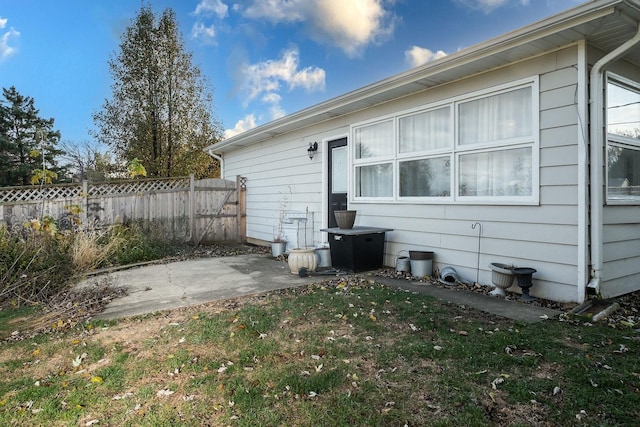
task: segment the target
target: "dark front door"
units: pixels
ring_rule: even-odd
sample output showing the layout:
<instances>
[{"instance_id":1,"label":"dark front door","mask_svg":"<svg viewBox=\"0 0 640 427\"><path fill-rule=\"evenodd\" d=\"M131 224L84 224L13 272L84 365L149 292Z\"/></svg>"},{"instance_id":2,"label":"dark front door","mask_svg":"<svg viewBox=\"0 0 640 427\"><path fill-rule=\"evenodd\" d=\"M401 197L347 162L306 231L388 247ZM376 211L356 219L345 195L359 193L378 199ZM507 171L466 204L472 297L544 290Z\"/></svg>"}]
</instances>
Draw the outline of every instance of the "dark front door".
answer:
<instances>
[{"instance_id":1,"label":"dark front door","mask_svg":"<svg viewBox=\"0 0 640 427\"><path fill-rule=\"evenodd\" d=\"M348 157L347 138L330 141L328 144L328 205L328 228L337 227L334 211L347 209L348 183Z\"/></svg>"}]
</instances>

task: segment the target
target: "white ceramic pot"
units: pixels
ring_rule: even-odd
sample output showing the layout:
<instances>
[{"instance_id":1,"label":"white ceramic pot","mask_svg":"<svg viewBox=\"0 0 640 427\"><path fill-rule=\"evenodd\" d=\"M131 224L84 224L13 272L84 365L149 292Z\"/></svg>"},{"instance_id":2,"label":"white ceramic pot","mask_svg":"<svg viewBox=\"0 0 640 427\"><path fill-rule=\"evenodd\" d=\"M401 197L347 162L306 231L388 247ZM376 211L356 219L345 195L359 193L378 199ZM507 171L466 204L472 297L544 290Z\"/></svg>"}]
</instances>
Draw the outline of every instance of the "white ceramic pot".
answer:
<instances>
[{"instance_id":1,"label":"white ceramic pot","mask_svg":"<svg viewBox=\"0 0 640 427\"><path fill-rule=\"evenodd\" d=\"M291 273L298 274L300 269L303 268L307 269L307 271L315 271L318 263L318 259L314 248L297 248L289 250L288 263Z\"/></svg>"}]
</instances>

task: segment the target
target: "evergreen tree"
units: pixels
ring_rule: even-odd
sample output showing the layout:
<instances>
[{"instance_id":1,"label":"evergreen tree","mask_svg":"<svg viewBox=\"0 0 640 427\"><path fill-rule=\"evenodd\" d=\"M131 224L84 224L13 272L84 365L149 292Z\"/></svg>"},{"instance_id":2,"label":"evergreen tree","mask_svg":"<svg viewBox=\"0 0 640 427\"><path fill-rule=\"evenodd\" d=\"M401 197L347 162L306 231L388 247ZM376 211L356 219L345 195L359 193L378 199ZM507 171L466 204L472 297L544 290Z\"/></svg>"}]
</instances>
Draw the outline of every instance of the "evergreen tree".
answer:
<instances>
[{"instance_id":1,"label":"evergreen tree","mask_svg":"<svg viewBox=\"0 0 640 427\"><path fill-rule=\"evenodd\" d=\"M120 162L127 163L137 158L146 169L149 175L162 177L183 176L193 172L197 177L215 176L218 172L216 163L201 150L220 139L220 126L210 113L212 98L205 81L198 68L192 64L192 55L186 52L181 34L178 29L174 12L169 7L157 20L150 7L143 6L121 38L119 54L109 61L109 68L114 81L112 85L112 98L105 101L101 110L93 115L98 130L94 135L99 141L109 145Z\"/></svg>"},{"instance_id":2,"label":"evergreen tree","mask_svg":"<svg viewBox=\"0 0 640 427\"><path fill-rule=\"evenodd\" d=\"M3 88L3 97L0 101L0 186L27 185L32 184L32 178L40 171L47 170L50 176L63 176L64 170L57 165L55 158L63 152L55 147L60 138L60 132L53 129L54 118L44 119L39 116L39 111L35 107L33 98L20 95L14 86L8 89Z\"/></svg>"}]
</instances>

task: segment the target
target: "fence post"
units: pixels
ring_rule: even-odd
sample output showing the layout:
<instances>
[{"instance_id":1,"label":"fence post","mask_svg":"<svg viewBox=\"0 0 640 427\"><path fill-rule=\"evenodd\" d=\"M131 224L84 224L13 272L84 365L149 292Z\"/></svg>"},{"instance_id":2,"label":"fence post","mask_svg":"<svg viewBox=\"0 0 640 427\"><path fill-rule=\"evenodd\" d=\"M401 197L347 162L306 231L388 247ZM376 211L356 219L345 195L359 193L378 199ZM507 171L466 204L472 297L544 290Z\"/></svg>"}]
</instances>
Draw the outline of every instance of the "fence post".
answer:
<instances>
[{"instance_id":1,"label":"fence post","mask_svg":"<svg viewBox=\"0 0 640 427\"><path fill-rule=\"evenodd\" d=\"M189 212L189 242L194 244L195 240L195 183L195 179L194 174L190 174L190 180L189 201L190 205Z\"/></svg>"},{"instance_id":2,"label":"fence post","mask_svg":"<svg viewBox=\"0 0 640 427\"><path fill-rule=\"evenodd\" d=\"M236 215L237 234L239 242L242 243L246 242L246 183L247 179L246 177L236 176L236 190L237 194Z\"/></svg>"}]
</instances>

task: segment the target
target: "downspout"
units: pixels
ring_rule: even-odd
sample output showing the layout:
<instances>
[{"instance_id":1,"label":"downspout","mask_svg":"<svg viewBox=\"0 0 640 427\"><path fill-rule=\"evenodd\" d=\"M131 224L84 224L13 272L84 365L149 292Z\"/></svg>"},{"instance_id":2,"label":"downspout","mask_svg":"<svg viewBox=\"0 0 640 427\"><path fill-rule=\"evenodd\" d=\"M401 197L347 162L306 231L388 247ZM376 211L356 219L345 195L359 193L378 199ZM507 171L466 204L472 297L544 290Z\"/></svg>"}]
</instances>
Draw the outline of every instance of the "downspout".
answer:
<instances>
[{"instance_id":1,"label":"downspout","mask_svg":"<svg viewBox=\"0 0 640 427\"><path fill-rule=\"evenodd\" d=\"M220 168L220 178L224 180L224 160L222 156L213 152L214 151L210 149L206 151L210 156L219 162Z\"/></svg>"},{"instance_id":2,"label":"downspout","mask_svg":"<svg viewBox=\"0 0 640 427\"><path fill-rule=\"evenodd\" d=\"M591 210L590 221L591 231L590 235L591 257L591 279L587 287L587 294L599 294L601 290L603 262L603 231L604 191L604 164L605 158L604 153L605 145L604 115L603 111L604 105L604 73L607 66L618 59L640 42L640 23L635 22L638 27L636 34L626 42L597 61L592 68L590 74L590 119L591 123L590 130L590 155L591 159L590 176L590 187L591 195L590 200Z\"/></svg>"}]
</instances>

